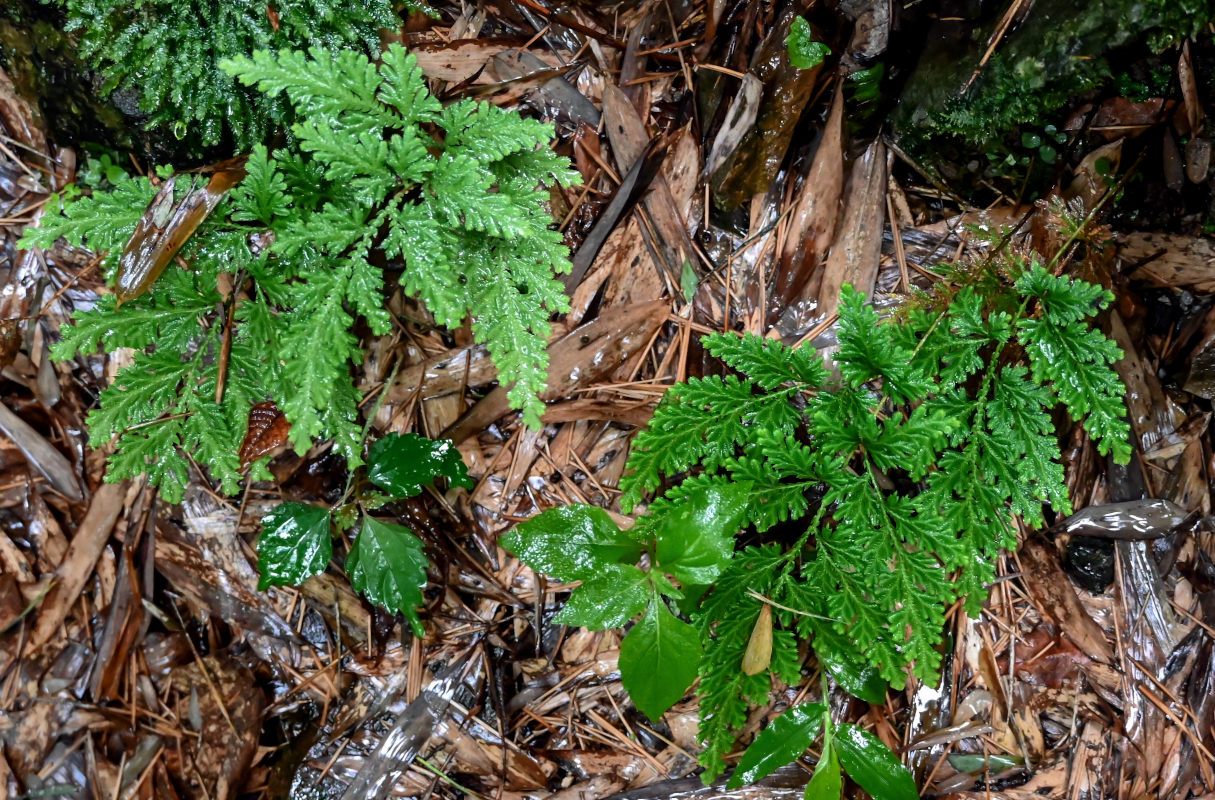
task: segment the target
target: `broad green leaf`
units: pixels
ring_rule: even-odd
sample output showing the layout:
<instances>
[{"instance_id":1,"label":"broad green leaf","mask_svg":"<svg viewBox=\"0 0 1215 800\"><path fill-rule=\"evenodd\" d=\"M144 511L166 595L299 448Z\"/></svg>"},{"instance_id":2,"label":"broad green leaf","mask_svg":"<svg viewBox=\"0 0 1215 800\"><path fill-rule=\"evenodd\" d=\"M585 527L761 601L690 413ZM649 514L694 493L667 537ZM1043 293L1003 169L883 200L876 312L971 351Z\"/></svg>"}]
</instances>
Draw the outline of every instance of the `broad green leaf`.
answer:
<instances>
[{"instance_id":1,"label":"broad green leaf","mask_svg":"<svg viewBox=\"0 0 1215 800\"><path fill-rule=\"evenodd\" d=\"M681 699L696 677L701 648L699 637L693 627L675 617L660 599L652 599L640 621L630 630L621 644L619 658L622 680L635 706L651 720L658 721L664 712Z\"/></svg>"},{"instance_id":2,"label":"broad green leaf","mask_svg":"<svg viewBox=\"0 0 1215 800\"><path fill-rule=\"evenodd\" d=\"M852 779L877 800L918 800L919 795L911 774L894 753L877 737L854 724L842 724L837 727L833 742L833 746L844 769Z\"/></svg>"},{"instance_id":3,"label":"broad green leaf","mask_svg":"<svg viewBox=\"0 0 1215 800\"><path fill-rule=\"evenodd\" d=\"M727 785L727 789L735 789L762 779L781 767L792 762L818 738L822 730L823 718L827 708L821 703L804 703L788 709L759 734L744 754Z\"/></svg>"},{"instance_id":4,"label":"broad green leaf","mask_svg":"<svg viewBox=\"0 0 1215 800\"><path fill-rule=\"evenodd\" d=\"M600 630L622 626L644 609L654 591L645 572L632 565L614 564L604 564L600 573L586 580L578 587L554 619L556 623Z\"/></svg>"},{"instance_id":5,"label":"broad green leaf","mask_svg":"<svg viewBox=\"0 0 1215 800\"><path fill-rule=\"evenodd\" d=\"M460 453L450 440L433 440L414 434L394 434L387 434L372 444L368 456L368 479L400 498L411 497L421 493L425 485L430 485L438 477L445 477L454 485L471 489L475 485L469 478Z\"/></svg>"},{"instance_id":6,"label":"broad green leaf","mask_svg":"<svg viewBox=\"0 0 1215 800\"><path fill-rule=\"evenodd\" d=\"M262 521L263 528L257 543L259 578L259 591L274 585L298 585L308 578L324 571L332 555L332 542L330 532L330 514L326 508L286 501L273 509Z\"/></svg>"},{"instance_id":7,"label":"broad green leaf","mask_svg":"<svg viewBox=\"0 0 1215 800\"><path fill-rule=\"evenodd\" d=\"M405 616L417 637L424 637L424 629L418 616L417 607L423 604L422 588L426 585L427 560L421 540L406 527L377 520L371 517L364 517L363 525L350 550L345 564L353 588L375 603Z\"/></svg>"},{"instance_id":8,"label":"broad green leaf","mask_svg":"<svg viewBox=\"0 0 1215 800\"><path fill-rule=\"evenodd\" d=\"M661 569L672 574L685 585L704 585L712 583L728 563L733 553L735 536L745 516L748 487L742 484L705 486L692 492L664 517L656 531L656 562Z\"/></svg>"},{"instance_id":9,"label":"broad green leaf","mask_svg":"<svg viewBox=\"0 0 1215 800\"><path fill-rule=\"evenodd\" d=\"M641 548L624 533L603 509L582 503L548 510L522 523L501 537L500 544L535 570L560 581L588 581L600 575L606 564L635 563L641 555Z\"/></svg>"},{"instance_id":10,"label":"broad green leaf","mask_svg":"<svg viewBox=\"0 0 1215 800\"><path fill-rule=\"evenodd\" d=\"M887 681L883 680L876 666L855 658L850 658L846 655L851 649L849 643L827 626L823 626L816 635L816 643L815 654L822 665L836 682L848 693L874 705L884 705L886 701ZM832 640L822 642L823 647L817 644L824 639Z\"/></svg>"},{"instance_id":11,"label":"broad green leaf","mask_svg":"<svg viewBox=\"0 0 1215 800\"><path fill-rule=\"evenodd\" d=\"M842 792L842 778L839 762L834 748L830 748L819 762L811 779L805 790L804 800L839 800Z\"/></svg>"}]
</instances>

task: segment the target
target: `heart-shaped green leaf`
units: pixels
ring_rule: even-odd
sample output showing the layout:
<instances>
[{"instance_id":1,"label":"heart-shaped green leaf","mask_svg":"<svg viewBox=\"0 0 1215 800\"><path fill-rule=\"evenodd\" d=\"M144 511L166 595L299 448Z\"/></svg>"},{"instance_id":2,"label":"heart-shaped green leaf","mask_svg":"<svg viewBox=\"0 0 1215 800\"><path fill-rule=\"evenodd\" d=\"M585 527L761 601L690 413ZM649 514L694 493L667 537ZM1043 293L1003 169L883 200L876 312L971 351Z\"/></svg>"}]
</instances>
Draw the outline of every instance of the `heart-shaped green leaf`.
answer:
<instances>
[{"instance_id":1,"label":"heart-shaped green leaf","mask_svg":"<svg viewBox=\"0 0 1215 800\"><path fill-rule=\"evenodd\" d=\"M391 611L402 613L409 622L416 636L421 637L425 634L416 608L423 604L422 588L426 585L428 563L421 540L407 528L364 516L363 525L350 550L346 563L346 568L352 587L372 601Z\"/></svg>"},{"instance_id":2,"label":"heart-shaped green leaf","mask_svg":"<svg viewBox=\"0 0 1215 800\"><path fill-rule=\"evenodd\" d=\"M661 569L673 575L684 585L709 585L717 578L733 554L734 538L744 520L748 487L742 484L705 486L691 492L672 509L658 525L655 535L657 541L655 558Z\"/></svg>"},{"instance_id":3,"label":"heart-shaped green leaf","mask_svg":"<svg viewBox=\"0 0 1215 800\"><path fill-rule=\"evenodd\" d=\"M639 622L630 630L621 644L619 658L622 680L635 706L651 720L659 720L663 713L682 698L696 677L701 650L698 634L692 626L676 618L660 599L651 600Z\"/></svg>"},{"instance_id":4,"label":"heart-shaped green leaf","mask_svg":"<svg viewBox=\"0 0 1215 800\"><path fill-rule=\"evenodd\" d=\"M548 510L528 520L499 538L500 544L535 570L560 581L590 581L601 575L607 564L637 563L642 549L623 532L603 509L582 503Z\"/></svg>"},{"instance_id":5,"label":"heart-shaped green leaf","mask_svg":"<svg viewBox=\"0 0 1215 800\"><path fill-rule=\"evenodd\" d=\"M454 485L471 489L474 485L469 477L461 455L450 440L433 440L414 434L400 434L392 433L379 439L371 445L367 461L368 479L398 498L407 498L421 493L424 486L432 484L437 477L445 477Z\"/></svg>"},{"instance_id":6,"label":"heart-shaped green leaf","mask_svg":"<svg viewBox=\"0 0 1215 800\"><path fill-rule=\"evenodd\" d=\"M653 592L647 574L635 566L619 564L605 564L599 574L585 581L576 589L553 621L559 624L570 625L599 630L622 626L644 609Z\"/></svg>"}]
</instances>

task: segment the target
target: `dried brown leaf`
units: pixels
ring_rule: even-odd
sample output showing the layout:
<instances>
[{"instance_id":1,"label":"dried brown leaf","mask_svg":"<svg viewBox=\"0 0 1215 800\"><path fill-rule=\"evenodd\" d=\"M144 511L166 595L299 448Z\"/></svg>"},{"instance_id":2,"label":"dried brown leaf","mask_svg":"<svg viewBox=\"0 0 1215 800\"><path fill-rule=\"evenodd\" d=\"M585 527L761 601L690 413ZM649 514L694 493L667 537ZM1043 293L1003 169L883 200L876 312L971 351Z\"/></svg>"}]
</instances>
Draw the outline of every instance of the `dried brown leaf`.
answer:
<instances>
[{"instance_id":1,"label":"dried brown leaf","mask_svg":"<svg viewBox=\"0 0 1215 800\"><path fill-rule=\"evenodd\" d=\"M246 434L239 449L239 461L242 470L258 459L268 454L286 443L291 424L273 401L256 404L250 409Z\"/></svg>"}]
</instances>

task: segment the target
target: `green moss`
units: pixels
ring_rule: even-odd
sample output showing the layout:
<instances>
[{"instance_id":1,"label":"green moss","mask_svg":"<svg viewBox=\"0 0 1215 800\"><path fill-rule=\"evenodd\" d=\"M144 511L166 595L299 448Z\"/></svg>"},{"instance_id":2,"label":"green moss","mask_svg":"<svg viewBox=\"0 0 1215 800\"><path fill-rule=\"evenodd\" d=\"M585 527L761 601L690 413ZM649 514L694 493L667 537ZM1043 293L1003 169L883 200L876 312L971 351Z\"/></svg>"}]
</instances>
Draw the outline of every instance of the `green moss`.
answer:
<instances>
[{"instance_id":1,"label":"green moss","mask_svg":"<svg viewBox=\"0 0 1215 800\"><path fill-rule=\"evenodd\" d=\"M333 53L351 48L371 55L379 50L379 30L400 24L392 0L364 0L353 4L331 0L279 0L271 5L261 0L143 0L49 0L64 8L67 30L78 35L80 55L104 76L103 95L124 88L137 95L140 109L150 115L148 126L167 126L180 138L206 146L217 143L228 130L238 148L245 149L262 140L267 131L287 120L289 108L281 99L271 100L238 86L234 78L218 69L221 60L249 55L256 50L306 49L317 45ZM423 9L422 4L409 0L404 5L411 10Z\"/></svg>"},{"instance_id":2,"label":"green moss","mask_svg":"<svg viewBox=\"0 0 1215 800\"><path fill-rule=\"evenodd\" d=\"M1215 0L1090 0L1084 4L1062 0L1048 0L1035 4L1023 26L1005 38L988 64L978 68L988 33L975 37L963 58L938 48L926 55L905 91L899 127L911 139L942 135L957 136L970 145L986 146L1021 125L1041 123L1076 96L1100 87L1113 76L1111 60L1121 48L1142 44L1156 51L1201 31L1215 16Z\"/></svg>"}]
</instances>

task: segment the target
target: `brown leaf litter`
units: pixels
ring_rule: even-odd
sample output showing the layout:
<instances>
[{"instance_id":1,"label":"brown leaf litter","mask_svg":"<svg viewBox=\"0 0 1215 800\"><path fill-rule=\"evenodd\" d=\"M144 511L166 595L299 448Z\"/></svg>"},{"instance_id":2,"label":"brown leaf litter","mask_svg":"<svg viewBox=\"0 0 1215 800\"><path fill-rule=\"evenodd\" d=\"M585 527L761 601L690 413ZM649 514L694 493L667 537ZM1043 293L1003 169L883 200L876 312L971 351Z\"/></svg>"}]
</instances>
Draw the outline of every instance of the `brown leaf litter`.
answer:
<instances>
[{"instance_id":1,"label":"brown leaf litter","mask_svg":"<svg viewBox=\"0 0 1215 800\"><path fill-rule=\"evenodd\" d=\"M0 411L0 798L54 793L101 798L371 797L596 798L736 797L757 800L800 796L811 766L806 759L738 792L702 786L695 773L697 702L690 696L653 722L633 710L616 667L621 634L570 629L550 622L571 586L550 584L497 547L497 536L515 522L559 503L594 503L614 514L630 440L671 382L715 369L696 342L701 333L730 328L830 348L838 287L851 282L885 307L938 279L937 263L977 254L963 223L1011 224L1026 241L1051 228L1050 208L943 209L951 196L899 166L897 144L853 137L836 66L798 73L779 60L790 15L756 3L673 6L646 2L615 11L524 2L443 10L455 22L404 36L437 91L530 108L553 120L586 185L552 198L570 242L587 248L571 285L572 312L554 324L544 429L530 432L509 411L486 354L464 331L439 332L423 309L395 294L388 307L401 324L388 336L368 339L359 384L378 430L454 436L477 485L400 505L401 519L423 535L432 561L423 641L357 596L336 569L293 588L258 591L252 546L260 517L282 498L325 499L344 483L343 465L323 447L273 459L275 481L224 499L197 473L185 504L168 508L141 482L102 484L105 451L86 447L84 420L104 372L49 361L48 346L70 313L102 288L93 255L68 247L17 253L14 239L76 172L73 150L50 145L35 110L0 71L0 253ZM1127 470L1111 468L1077 428L1065 447L1068 488L1080 514L1045 531L1022 531L1019 551L1005 555L979 618L954 609L940 682L891 693L883 708L835 695L837 713L874 731L902 754L926 796L961 798L1186 798L1215 794L1215 532L1210 528L1212 461L1209 400L1215 395L1215 255L1205 237L1134 231L1088 241L1073 267L1115 289L1120 301L1103 322L1121 346L1137 458ZM1153 125L1168 125L1165 144L1203 125L1196 86L1184 82L1183 105L1108 103L1096 110L1101 141L1120 143ZM282 447L282 417L266 407L251 424L241 463ZM1106 201L1104 176L1077 168L1072 196L1088 212ZM873 15L850 47L877 57L886 45L890 15ZM814 684L782 688L748 720L751 735ZM815 151L796 150L805 114L823 134ZM712 204L750 208L722 228ZM1080 579L1077 553L1097 553Z\"/></svg>"}]
</instances>

